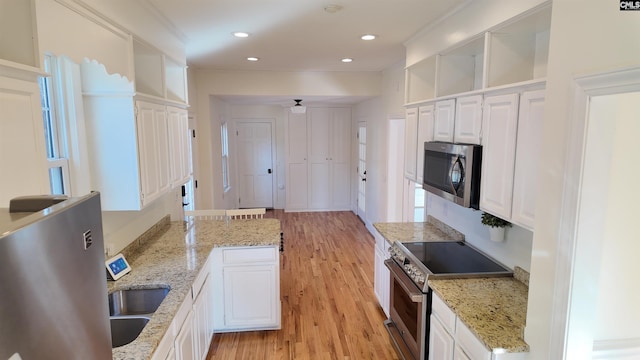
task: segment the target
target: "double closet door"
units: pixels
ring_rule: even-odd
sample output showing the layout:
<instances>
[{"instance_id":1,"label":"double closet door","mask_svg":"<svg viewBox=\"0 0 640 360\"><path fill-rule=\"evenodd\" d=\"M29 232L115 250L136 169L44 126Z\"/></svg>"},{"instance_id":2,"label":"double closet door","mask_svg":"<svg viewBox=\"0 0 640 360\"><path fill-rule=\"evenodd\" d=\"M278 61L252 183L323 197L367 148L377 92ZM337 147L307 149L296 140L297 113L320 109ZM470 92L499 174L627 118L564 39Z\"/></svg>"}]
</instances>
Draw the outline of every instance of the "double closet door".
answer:
<instances>
[{"instance_id":1,"label":"double closet door","mask_svg":"<svg viewBox=\"0 0 640 360\"><path fill-rule=\"evenodd\" d=\"M286 209L295 211L310 210L350 210L350 176L351 112L350 108L309 108L306 114L289 114L287 129L287 176Z\"/></svg>"}]
</instances>

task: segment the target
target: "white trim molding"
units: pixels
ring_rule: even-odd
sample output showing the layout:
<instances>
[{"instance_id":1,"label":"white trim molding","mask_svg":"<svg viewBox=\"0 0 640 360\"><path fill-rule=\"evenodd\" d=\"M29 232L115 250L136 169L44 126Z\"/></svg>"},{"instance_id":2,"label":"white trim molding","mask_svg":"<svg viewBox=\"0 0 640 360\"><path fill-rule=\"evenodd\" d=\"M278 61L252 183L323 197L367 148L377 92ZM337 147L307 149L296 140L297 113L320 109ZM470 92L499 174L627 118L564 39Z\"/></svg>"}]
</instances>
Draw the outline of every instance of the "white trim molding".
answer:
<instances>
[{"instance_id":1,"label":"white trim molding","mask_svg":"<svg viewBox=\"0 0 640 360\"><path fill-rule=\"evenodd\" d=\"M584 159L589 122L588 115L590 99L594 96L617 94L640 91L640 66L615 70L597 74L580 76L575 78L573 87L572 116L569 122L569 130L565 139L566 151L564 179L578 179L578 181L565 182L562 197L561 224L558 231L557 266L554 291L554 302L550 335L550 358L561 359L587 358L592 355L604 353L605 346L598 342L597 353L587 345L593 343L592 334L590 339L572 334L572 330L583 328L590 320L577 312L572 312L574 302L583 301L591 301L595 303L596 299L583 298L589 291L584 289L584 285L597 280L598 273L597 264L584 257L592 251L601 248L602 239L586 240L579 238L579 224L582 192L584 180L583 176L585 165ZM612 343L607 343L606 354L613 353Z\"/></svg>"},{"instance_id":2,"label":"white trim molding","mask_svg":"<svg viewBox=\"0 0 640 360\"><path fill-rule=\"evenodd\" d=\"M634 338L632 339L619 339L600 341L595 341L593 347L592 360L608 359L606 360L615 359L640 359L640 338Z\"/></svg>"}]
</instances>

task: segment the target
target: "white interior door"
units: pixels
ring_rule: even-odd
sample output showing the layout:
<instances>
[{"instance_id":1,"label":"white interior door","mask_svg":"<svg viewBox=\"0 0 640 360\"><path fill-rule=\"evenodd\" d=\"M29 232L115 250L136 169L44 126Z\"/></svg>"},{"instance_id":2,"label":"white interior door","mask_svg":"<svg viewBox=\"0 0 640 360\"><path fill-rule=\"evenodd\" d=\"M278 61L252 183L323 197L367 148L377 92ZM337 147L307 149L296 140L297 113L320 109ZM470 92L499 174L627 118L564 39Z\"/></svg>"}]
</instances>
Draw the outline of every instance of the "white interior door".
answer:
<instances>
[{"instance_id":1,"label":"white interior door","mask_svg":"<svg viewBox=\"0 0 640 360\"><path fill-rule=\"evenodd\" d=\"M359 181L358 188L358 196L357 200L358 208L358 215L362 220L366 222L366 152L366 122L359 122L358 131L358 155L359 153L358 168Z\"/></svg>"},{"instance_id":2,"label":"white interior door","mask_svg":"<svg viewBox=\"0 0 640 360\"><path fill-rule=\"evenodd\" d=\"M237 124L237 163L239 187L239 208L253 208L258 207L273 208L273 183L272 128L272 122L239 121Z\"/></svg>"}]
</instances>

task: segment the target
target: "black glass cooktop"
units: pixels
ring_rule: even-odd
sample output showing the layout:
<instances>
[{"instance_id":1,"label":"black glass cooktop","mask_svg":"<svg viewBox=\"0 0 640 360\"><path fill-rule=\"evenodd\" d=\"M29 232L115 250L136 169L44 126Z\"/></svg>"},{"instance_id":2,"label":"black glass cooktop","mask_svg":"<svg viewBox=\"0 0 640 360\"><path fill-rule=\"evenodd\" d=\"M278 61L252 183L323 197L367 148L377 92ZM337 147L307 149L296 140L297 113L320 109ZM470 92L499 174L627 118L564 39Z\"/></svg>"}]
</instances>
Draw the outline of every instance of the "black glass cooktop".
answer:
<instances>
[{"instance_id":1,"label":"black glass cooktop","mask_svg":"<svg viewBox=\"0 0 640 360\"><path fill-rule=\"evenodd\" d=\"M491 259L465 243L466 242L414 242L410 243L401 243L405 248L427 267L430 272L435 275L440 274L473 274L496 273L511 273L511 271Z\"/></svg>"}]
</instances>

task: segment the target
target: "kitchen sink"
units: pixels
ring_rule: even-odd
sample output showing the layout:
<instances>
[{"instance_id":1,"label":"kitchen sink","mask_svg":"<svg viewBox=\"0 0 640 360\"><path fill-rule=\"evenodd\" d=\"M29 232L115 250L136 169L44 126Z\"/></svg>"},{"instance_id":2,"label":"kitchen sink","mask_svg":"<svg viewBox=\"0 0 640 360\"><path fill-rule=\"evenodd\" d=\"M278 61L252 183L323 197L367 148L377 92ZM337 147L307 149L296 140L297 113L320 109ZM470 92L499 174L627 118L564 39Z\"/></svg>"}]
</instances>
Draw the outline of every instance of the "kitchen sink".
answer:
<instances>
[{"instance_id":1,"label":"kitchen sink","mask_svg":"<svg viewBox=\"0 0 640 360\"><path fill-rule=\"evenodd\" d=\"M135 315L146 315L154 313L168 293L170 289L168 288L150 288L148 289L134 289L118 290L108 295L110 316Z\"/></svg>"},{"instance_id":2,"label":"kitchen sink","mask_svg":"<svg viewBox=\"0 0 640 360\"><path fill-rule=\"evenodd\" d=\"M149 321L149 317L143 316L130 316L126 317L111 317L110 320L111 329L112 347L113 348L119 347L130 343L136 339Z\"/></svg>"}]
</instances>

